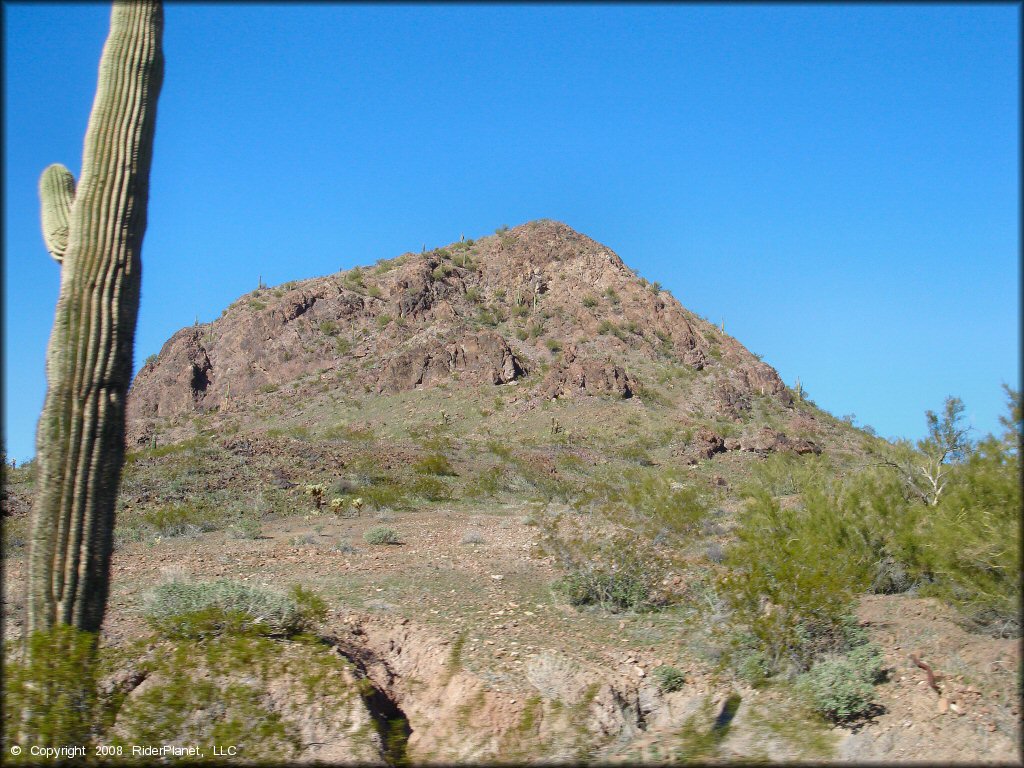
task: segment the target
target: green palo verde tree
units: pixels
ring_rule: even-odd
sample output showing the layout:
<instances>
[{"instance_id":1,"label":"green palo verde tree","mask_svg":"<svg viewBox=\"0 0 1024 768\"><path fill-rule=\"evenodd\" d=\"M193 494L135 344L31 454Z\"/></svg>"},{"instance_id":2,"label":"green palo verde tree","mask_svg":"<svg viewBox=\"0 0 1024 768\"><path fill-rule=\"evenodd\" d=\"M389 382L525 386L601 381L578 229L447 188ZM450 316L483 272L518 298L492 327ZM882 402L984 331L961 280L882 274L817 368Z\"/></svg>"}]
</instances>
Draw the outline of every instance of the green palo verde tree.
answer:
<instances>
[{"instance_id":1,"label":"green palo verde tree","mask_svg":"<svg viewBox=\"0 0 1024 768\"><path fill-rule=\"evenodd\" d=\"M33 635L64 625L95 634L100 629L107 601L116 499L125 452L125 401L130 382L141 273L141 249L145 228L157 101L163 78L162 32L164 11L157 0L114 2L110 30L101 58L96 94L86 133L81 178L77 186L70 170L58 164L46 168L40 181L43 235L48 251L61 265L60 292L47 353L47 394L37 433L37 490L32 511L28 600L28 631Z\"/></svg>"}]
</instances>

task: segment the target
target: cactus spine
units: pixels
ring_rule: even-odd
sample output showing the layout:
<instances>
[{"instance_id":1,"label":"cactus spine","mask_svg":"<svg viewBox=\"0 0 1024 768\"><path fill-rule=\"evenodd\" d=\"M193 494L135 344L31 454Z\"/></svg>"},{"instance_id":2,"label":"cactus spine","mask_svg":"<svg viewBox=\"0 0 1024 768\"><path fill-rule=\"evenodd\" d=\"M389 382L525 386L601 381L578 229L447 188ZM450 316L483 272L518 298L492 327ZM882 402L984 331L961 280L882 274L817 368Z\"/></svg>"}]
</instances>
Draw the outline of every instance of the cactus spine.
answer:
<instances>
[{"instance_id":1,"label":"cactus spine","mask_svg":"<svg viewBox=\"0 0 1024 768\"><path fill-rule=\"evenodd\" d=\"M157 101L163 77L162 35L163 11L158 0L114 2L110 30L100 61L98 84L84 144L81 180L76 191L72 174L60 165L46 168L40 182L44 238L51 255L61 263L61 287L47 353L47 394L37 433L38 479L32 514L28 601L28 629L30 633L65 624L95 633L100 628L106 606L116 497L124 458L125 399L130 382L141 273L140 253L144 235Z\"/></svg>"}]
</instances>

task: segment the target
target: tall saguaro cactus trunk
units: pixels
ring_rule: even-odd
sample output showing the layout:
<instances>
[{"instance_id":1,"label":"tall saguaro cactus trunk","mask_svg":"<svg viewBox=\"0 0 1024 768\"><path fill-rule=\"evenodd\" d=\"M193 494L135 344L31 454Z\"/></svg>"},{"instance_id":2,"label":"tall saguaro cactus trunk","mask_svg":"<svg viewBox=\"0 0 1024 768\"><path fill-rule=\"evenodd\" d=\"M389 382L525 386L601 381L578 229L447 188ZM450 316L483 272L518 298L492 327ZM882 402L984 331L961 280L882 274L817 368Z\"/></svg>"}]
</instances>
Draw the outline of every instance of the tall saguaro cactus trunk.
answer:
<instances>
[{"instance_id":1,"label":"tall saguaro cactus trunk","mask_svg":"<svg viewBox=\"0 0 1024 768\"><path fill-rule=\"evenodd\" d=\"M130 383L141 274L140 253L147 221L147 204L157 102L163 76L162 34L163 10L158 0L127 0L113 4L110 32L101 57L97 90L85 138L81 179L76 187L72 174L59 164L45 169L40 182L43 232L48 251L61 265L60 293L47 355L48 390L37 434L37 494L33 505L28 600L28 629L31 634L63 623L90 632L99 631L108 595L116 497L125 453L125 400Z\"/></svg>"}]
</instances>

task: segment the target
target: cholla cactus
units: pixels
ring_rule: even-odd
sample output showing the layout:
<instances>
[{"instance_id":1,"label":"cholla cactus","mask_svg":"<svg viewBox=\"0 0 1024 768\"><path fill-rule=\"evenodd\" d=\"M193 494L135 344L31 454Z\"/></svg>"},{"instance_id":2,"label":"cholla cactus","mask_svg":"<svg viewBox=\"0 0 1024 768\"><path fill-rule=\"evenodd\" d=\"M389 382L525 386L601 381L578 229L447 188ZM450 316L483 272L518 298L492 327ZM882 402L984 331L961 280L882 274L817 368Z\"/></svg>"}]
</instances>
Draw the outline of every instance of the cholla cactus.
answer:
<instances>
[{"instance_id":1,"label":"cholla cactus","mask_svg":"<svg viewBox=\"0 0 1024 768\"><path fill-rule=\"evenodd\" d=\"M343 505L343 500L339 497L335 497L328 503L333 513L338 513Z\"/></svg>"},{"instance_id":2,"label":"cholla cactus","mask_svg":"<svg viewBox=\"0 0 1024 768\"><path fill-rule=\"evenodd\" d=\"M321 509L323 502L323 497L327 490L325 486L321 484L311 484L305 486L305 493L312 498L317 512Z\"/></svg>"},{"instance_id":3,"label":"cholla cactus","mask_svg":"<svg viewBox=\"0 0 1024 768\"><path fill-rule=\"evenodd\" d=\"M100 61L97 90L86 133L80 183L62 165L50 165L40 177L41 215L45 247L61 267L61 287L47 353L47 394L37 433L38 478L33 509L28 581L28 628L31 634L64 623L93 633L100 629L107 601L116 499L125 452L125 400L130 383L141 274L141 249L146 226L149 179L158 97L163 77L162 33L163 13L159 0L137 0L114 3L109 34Z\"/></svg>"}]
</instances>

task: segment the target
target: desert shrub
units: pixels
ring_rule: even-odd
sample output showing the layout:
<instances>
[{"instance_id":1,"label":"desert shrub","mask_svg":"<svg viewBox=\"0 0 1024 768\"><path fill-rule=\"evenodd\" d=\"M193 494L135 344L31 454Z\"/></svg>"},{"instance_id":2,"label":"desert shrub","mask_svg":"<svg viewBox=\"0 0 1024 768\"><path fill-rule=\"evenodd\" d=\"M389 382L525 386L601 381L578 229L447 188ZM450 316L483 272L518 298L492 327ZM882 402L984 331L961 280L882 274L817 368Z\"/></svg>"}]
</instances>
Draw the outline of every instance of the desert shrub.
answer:
<instances>
[{"instance_id":1,"label":"desert shrub","mask_svg":"<svg viewBox=\"0 0 1024 768\"><path fill-rule=\"evenodd\" d=\"M375 545L388 545L400 543L399 535L393 528L383 525L379 525L371 528L366 531L363 538L368 544Z\"/></svg>"},{"instance_id":2,"label":"desert shrub","mask_svg":"<svg viewBox=\"0 0 1024 768\"><path fill-rule=\"evenodd\" d=\"M724 562L725 554L721 544L713 541L706 546L704 552L705 558L710 562L717 564Z\"/></svg>"},{"instance_id":3,"label":"desert shrub","mask_svg":"<svg viewBox=\"0 0 1024 768\"><path fill-rule=\"evenodd\" d=\"M581 494L582 481L567 477L563 474L558 472L550 472L536 466L524 459L515 458L513 462L515 469L515 476L510 478L509 489L521 488L525 484L527 490L531 491L533 499L549 503L554 502L575 503Z\"/></svg>"},{"instance_id":4,"label":"desert shrub","mask_svg":"<svg viewBox=\"0 0 1024 768\"><path fill-rule=\"evenodd\" d=\"M323 433L324 439L344 439L350 441L371 442L377 438L371 426L365 425L353 425L343 422L339 422L327 428Z\"/></svg>"},{"instance_id":5,"label":"desert shrub","mask_svg":"<svg viewBox=\"0 0 1024 768\"><path fill-rule=\"evenodd\" d=\"M780 496L797 494L808 482L834 473L825 455L799 455L789 452L771 453L763 460L753 465L750 473L752 488L762 489L774 496Z\"/></svg>"},{"instance_id":6,"label":"desert shrub","mask_svg":"<svg viewBox=\"0 0 1024 768\"><path fill-rule=\"evenodd\" d=\"M509 460L512 455L511 447L510 449L506 443L492 440L487 442L486 447L488 451L505 460Z\"/></svg>"},{"instance_id":7,"label":"desert shrub","mask_svg":"<svg viewBox=\"0 0 1024 768\"><path fill-rule=\"evenodd\" d=\"M574 606L596 605L606 610L617 612L629 610L640 611L647 607L651 591L649 581L642 573L613 571L609 569L581 565L573 569L555 585L556 591L564 595L570 604Z\"/></svg>"},{"instance_id":8,"label":"desert shrub","mask_svg":"<svg viewBox=\"0 0 1024 768\"><path fill-rule=\"evenodd\" d=\"M485 543L485 537L478 531L473 530L469 531L466 531L463 535L460 542L462 544L468 544L477 545Z\"/></svg>"},{"instance_id":9,"label":"desert shrub","mask_svg":"<svg viewBox=\"0 0 1024 768\"><path fill-rule=\"evenodd\" d=\"M872 550L861 529L844 512L844 499L817 488L806 488L803 507L783 509L766 491L757 492L749 498L736 543L726 552L726 563L731 571L720 579L720 589L738 621L752 633L756 648L764 654L773 673L788 666L800 672L808 669L814 657L841 646L846 618L852 611L855 595L865 590L870 582Z\"/></svg>"},{"instance_id":10,"label":"desert shrub","mask_svg":"<svg viewBox=\"0 0 1024 768\"><path fill-rule=\"evenodd\" d=\"M330 689L345 662L327 649L307 644L300 671L279 642L260 636L220 636L193 643L181 642L172 648L162 648L158 658L145 662L153 683L125 700L117 715L116 744L145 744L174 743L183 744L232 744L251 762L258 764L283 764L298 756L303 744L299 727L271 705L267 691L268 682L285 674L299 678L302 692L322 700L335 695Z\"/></svg>"},{"instance_id":11,"label":"desert shrub","mask_svg":"<svg viewBox=\"0 0 1024 768\"><path fill-rule=\"evenodd\" d=\"M668 665L661 665L652 670L651 675L660 691L664 693L668 693L682 690L685 684L685 677L682 671L675 667Z\"/></svg>"},{"instance_id":12,"label":"desert shrub","mask_svg":"<svg viewBox=\"0 0 1024 768\"><path fill-rule=\"evenodd\" d=\"M708 513L708 506L697 489L678 481L673 473L646 467L635 467L601 477L591 478L580 504L594 506L612 517L626 517L628 522L643 524L651 534L666 533L677 535L691 534L699 530L702 522Z\"/></svg>"},{"instance_id":13,"label":"desert shrub","mask_svg":"<svg viewBox=\"0 0 1024 768\"><path fill-rule=\"evenodd\" d=\"M216 530L220 522L216 514L199 504L185 503L158 507L144 511L131 521L140 529L139 533L164 537L197 536L204 532Z\"/></svg>"},{"instance_id":14,"label":"desert shrub","mask_svg":"<svg viewBox=\"0 0 1024 768\"><path fill-rule=\"evenodd\" d=\"M496 496L503 490L503 473L500 467L488 467L475 475L464 485L463 495L468 498L492 498Z\"/></svg>"},{"instance_id":15,"label":"desert shrub","mask_svg":"<svg viewBox=\"0 0 1024 768\"><path fill-rule=\"evenodd\" d=\"M385 313L378 316L376 320L377 327L383 329L392 322L393 318L391 315Z\"/></svg>"},{"instance_id":16,"label":"desert shrub","mask_svg":"<svg viewBox=\"0 0 1024 768\"><path fill-rule=\"evenodd\" d=\"M332 336L336 335L338 331L338 327L335 321L327 319L320 322L319 325L320 331L327 336Z\"/></svg>"},{"instance_id":17,"label":"desert shrub","mask_svg":"<svg viewBox=\"0 0 1024 768\"><path fill-rule=\"evenodd\" d=\"M407 507L409 503L408 489L399 484L391 482L375 483L361 487L358 492L367 504L378 510L389 508L395 509Z\"/></svg>"},{"instance_id":18,"label":"desert shrub","mask_svg":"<svg viewBox=\"0 0 1024 768\"><path fill-rule=\"evenodd\" d=\"M545 344L548 350L553 354L555 354L560 351L562 347L561 342L556 339L550 338L546 340Z\"/></svg>"},{"instance_id":19,"label":"desert shrub","mask_svg":"<svg viewBox=\"0 0 1024 768\"><path fill-rule=\"evenodd\" d=\"M450 463L449 459L443 453L432 453L423 457L414 463L413 467L416 472L422 474L449 476L453 476L456 474Z\"/></svg>"},{"instance_id":20,"label":"desert shrub","mask_svg":"<svg viewBox=\"0 0 1024 768\"><path fill-rule=\"evenodd\" d=\"M188 582L175 580L158 586L148 595L144 611L145 617L154 628L170 637L185 638L200 638L226 634L251 634L271 636L290 636L306 630L322 618L322 613L310 594L299 588L287 595L227 580L208 582Z\"/></svg>"},{"instance_id":21,"label":"desert shrub","mask_svg":"<svg viewBox=\"0 0 1024 768\"><path fill-rule=\"evenodd\" d=\"M654 462L651 457L646 447L640 443L633 443L623 448L621 452L621 457L631 462L644 466L654 466Z\"/></svg>"},{"instance_id":22,"label":"desert shrub","mask_svg":"<svg viewBox=\"0 0 1024 768\"><path fill-rule=\"evenodd\" d=\"M566 575L552 586L573 606L595 606L611 612L651 610L663 604L662 598L656 589L664 572L664 564L635 537L629 540L619 537L597 541L562 539L556 535L547 537L545 545L561 563Z\"/></svg>"},{"instance_id":23,"label":"desert shrub","mask_svg":"<svg viewBox=\"0 0 1024 768\"><path fill-rule=\"evenodd\" d=\"M229 526L228 533L231 538L240 539L259 539L262 535L262 526L259 521L251 517L247 517L237 521Z\"/></svg>"},{"instance_id":24,"label":"desert shrub","mask_svg":"<svg viewBox=\"0 0 1024 768\"><path fill-rule=\"evenodd\" d=\"M726 659L739 677L753 687L758 687L764 684L771 675L773 670L768 658L761 648L761 644L753 634L746 632L742 632L732 638L731 648L727 650Z\"/></svg>"},{"instance_id":25,"label":"desert shrub","mask_svg":"<svg viewBox=\"0 0 1024 768\"><path fill-rule=\"evenodd\" d=\"M361 288L365 285L363 284L364 276L363 271L361 267L358 266L351 269L345 276L345 281L351 285L349 286L356 286Z\"/></svg>"},{"instance_id":26,"label":"desert shrub","mask_svg":"<svg viewBox=\"0 0 1024 768\"><path fill-rule=\"evenodd\" d=\"M419 476L412 479L408 486L408 493L429 501L445 501L452 498L452 492L450 487L443 481L436 477L430 476Z\"/></svg>"},{"instance_id":27,"label":"desert shrub","mask_svg":"<svg viewBox=\"0 0 1024 768\"><path fill-rule=\"evenodd\" d=\"M599 302L597 298L592 295L588 294L582 298L582 305L587 308L591 308L596 307Z\"/></svg>"},{"instance_id":28,"label":"desert shrub","mask_svg":"<svg viewBox=\"0 0 1024 768\"><path fill-rule=\"evenodd\" d=\"M978 628L1000 636L1020 635L1021 567L1020 515L1022 506L1019 456L1014 445L989 436L974 448L965 462L957 468L938 504L925 510L922 515L920 546L912 554L932 577L932 582L922 592L938 596L953 604Z\"/></svg>"},{"instance_id":29,"label":"desert shrub","mask_svg":"<svg viewBox=\"0 0 1024 768\"><path fill-rule=\"evenodd\" d=\"M797 677L796 689L807 696L812 707L826 718L836 722L844 722L867 716L875 706L875 683L880 682L884 674L884 667L881 649L873 643L865 643L855 648L845 655L830 655L817 660L809 671Z\"/></svg>"},{"instance_id":30,"label":"desert shrub","mask_svg":"<svg viewBox=\"0 0 1024 768\"><path fill-rule=\"evenodd\" d=\"M344 540L337 543L334 548L337 552L344 554L355 554L359 551L348 540Z\"/></svg>"},{"instance_id":31,"label":"desert shrub","mask_svg":"<svg viewBox=\"0 0 1024 768\"><path fill-rule=\"evenodd\" d=\"M27 657L16 658L13 643L5 649L3 666L4 688L4 704L3 733L5 745L19 744L18 730L31 735L32 745L56 747L88 741L101 719L99 708L101 704L96 685L94 655L97 637L65 624L57 624L50 630L35 633L28 639L29 651Z\"/></svg>"},{"instance_id":32,"label":"desert shrub","mask_svg":"<svg viewBox=\"0 0 1024 768\"><path fill-rule=\"evenodd\" d=\"M492 326L497 326L506 319L500 307L495 306L480 308L477 313L476 320L483 325Z\"/></svg>"}]
</instances>

